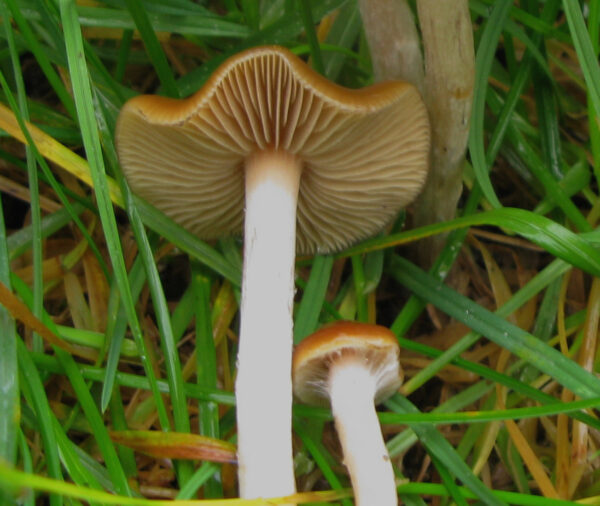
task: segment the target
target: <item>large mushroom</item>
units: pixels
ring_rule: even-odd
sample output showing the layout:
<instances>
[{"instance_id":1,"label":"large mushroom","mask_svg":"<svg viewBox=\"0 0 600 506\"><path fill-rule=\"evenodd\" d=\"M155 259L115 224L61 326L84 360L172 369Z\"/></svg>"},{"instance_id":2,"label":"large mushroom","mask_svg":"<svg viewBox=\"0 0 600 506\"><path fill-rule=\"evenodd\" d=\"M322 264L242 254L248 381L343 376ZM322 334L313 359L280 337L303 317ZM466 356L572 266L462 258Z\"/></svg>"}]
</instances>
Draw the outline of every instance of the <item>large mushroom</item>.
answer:
<instances>
[{"instance_id":1,"label":"large mushroom","mask_svg":"<svg viewBox=\"0 0 600 506\"><path fill-rule=\"evenodd\" d=\"M294 253L332 252L377 232L417 195L425 181L429 148L429 128L426 108L412 84L390 81L359 90L346 89L324 79L286 49L268 46L251 49L226 60L195 95L180 101L157 96L139 96L127 102L120 113L116 135L119 157L132 190L202 239L240 233L244 221L244 261L236 390L240 495L244 498L282 496L295 493L291 439L292 382L291 378Z\"/></svg>"},{"instance_id":2,"label":"large mushroom","mask_svg":"<svg viewBox=\"0 0 600 506\"><path fill-rule=\"evenodd\" d=\"M344 456L344 462L349 472L357 506L397 506L398 502L394 474L389 455L382 436L374 405L382 402L398 390L403 377L399 361L399 346L395 335L383 326L354 322L341 321L323 328L304 339L296 348L293 359L293 377L294 391L299 399L309 404L331 407Z\"/></svg>"}]
</instances>

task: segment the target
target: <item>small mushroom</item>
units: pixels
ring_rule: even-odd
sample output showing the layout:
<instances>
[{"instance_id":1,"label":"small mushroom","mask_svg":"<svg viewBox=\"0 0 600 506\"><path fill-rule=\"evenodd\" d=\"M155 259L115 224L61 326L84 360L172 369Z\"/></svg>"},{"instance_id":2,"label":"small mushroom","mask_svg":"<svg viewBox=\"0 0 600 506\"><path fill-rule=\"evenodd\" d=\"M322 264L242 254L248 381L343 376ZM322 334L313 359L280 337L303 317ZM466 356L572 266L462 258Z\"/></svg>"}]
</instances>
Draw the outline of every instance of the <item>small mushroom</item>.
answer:
<instances>
[{"instance_id":1,"label":"small mushroom","mask_svg":"<svg viewBox=\"0 0 600 506\"><path fill-rule=\"evenodd\" d=\"M352 322L338 322L320 330L306 338L296 347L293 359L293 372L294 392L299 399L309 404L326 406L330 404L344 455L344 462L349 472L357 506L389 506L398 504L394 474L378 421L375 406L397 391L402 382L402 373L399 362L399 346L396 338L391 331L382 326Z\"/></svg>"},{"instance_id":2,"label":"small mushroom","mask_svg":"<svg viewBox=\"0 0 600 506\"><path fill-rule=\"evenodd\" d=\"M126 103L119 116L116 135L119 157L131 189L190 231L205 239L240 233L244 221L244 258L236 394L240 496L246 498L285 496L295 492L291 438L291 413L292 395L291 362L293 342L292 322L295 253L332 252L377 232L418 194L426 178L429 143L429 125L426 109L414 86L401 82L383 83L359 90L346 89L327 81L286 49L272 46L251 49L226 60L198 92L184 101L155 96L139 96Z\"/></svg>"}]
</instances>

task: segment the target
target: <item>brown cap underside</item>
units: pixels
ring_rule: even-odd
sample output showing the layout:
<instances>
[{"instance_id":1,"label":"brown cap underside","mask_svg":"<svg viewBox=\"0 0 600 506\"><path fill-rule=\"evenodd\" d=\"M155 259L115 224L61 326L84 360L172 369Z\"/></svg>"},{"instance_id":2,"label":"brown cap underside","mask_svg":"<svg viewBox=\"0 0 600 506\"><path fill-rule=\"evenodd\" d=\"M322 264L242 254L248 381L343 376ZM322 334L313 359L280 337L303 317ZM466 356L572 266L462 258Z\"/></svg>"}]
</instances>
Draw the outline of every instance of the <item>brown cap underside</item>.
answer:
<instances>
[{"instance_id":1,"label":"brown cap underside","mask_svg":"<svg viewBox=\"0 0 600 506\"><path fill-rule=\"evenodd\" d=\"M206 239L241 232L243 220L244 198L244 159L260 150L284 150L301 159L303 168L298 199L297 240L299 253L325 252L339 249L377 232L418 194L426 178L429 147L429 126L425 107L418 93L411 85L400 82L384 83L359 90L345 89L324 79L293 54L282 48L269 46L248 50L229 59L216 71L202 89L188 99L176 100L153 96L135 97L122 108L117 125L117 146L122 166L133 190L190 231Z\"/></svg>"}]
</instances>

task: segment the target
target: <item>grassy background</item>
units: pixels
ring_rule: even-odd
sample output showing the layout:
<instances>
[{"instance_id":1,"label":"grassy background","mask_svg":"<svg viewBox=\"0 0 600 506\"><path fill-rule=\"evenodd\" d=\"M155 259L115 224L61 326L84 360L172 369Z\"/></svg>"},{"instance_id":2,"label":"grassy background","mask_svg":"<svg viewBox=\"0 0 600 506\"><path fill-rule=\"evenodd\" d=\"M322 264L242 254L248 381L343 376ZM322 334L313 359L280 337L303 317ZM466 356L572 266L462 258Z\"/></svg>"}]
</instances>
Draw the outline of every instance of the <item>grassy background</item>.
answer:
<instances>
[{"instance_id":1,"label":"grassy background","mask_svg":"<svg viewBox=\"0 0 600 506\"><path fill-rule=\"evenodd\" d=\"M210 245L190 235L128 190L115 155L113 131L117 113L126 99L140 92L182 97L194 92L227 56L257 44L281 44L307 59L315 69L347 87L362 87L372 82L372 70L355 0L135 1L3 0L1 6L0 69L0 186L3 214L0 218L0 499L1 504L147 504L145 498L179 499L235 497L233 382L235 367L241 242L233 237ZM405 504L494 504L600 504L600 423L593 408L600 403L598 328L600 316L599 192L600 164L600 70L598 66L600 1L470 1L476 48L476 86L464 192L455 220L415 229L402 228L410 210L384 233L335 256L298 259L295 337L297 342L324 323L341 317L389 325L401 341L406 381L400 393L380 408L380 417ZM328 411L296 405L294 427L299 491L330 490L334 493L298 496L301 502L349 504L348 483ZM448 232L447 245L428 273L410 261L410 242ZM128 430L169 432L159 436Z\"/></svg>"}]
</instances>

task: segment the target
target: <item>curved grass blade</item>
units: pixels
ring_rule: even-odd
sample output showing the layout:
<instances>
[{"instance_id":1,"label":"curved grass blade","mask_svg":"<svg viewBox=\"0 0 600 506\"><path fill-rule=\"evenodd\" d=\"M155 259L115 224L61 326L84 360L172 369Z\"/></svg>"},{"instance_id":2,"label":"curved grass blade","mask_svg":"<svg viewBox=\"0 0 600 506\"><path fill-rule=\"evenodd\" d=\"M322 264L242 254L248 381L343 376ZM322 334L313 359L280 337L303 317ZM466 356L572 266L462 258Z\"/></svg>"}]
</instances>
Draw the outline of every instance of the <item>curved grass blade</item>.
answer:
<instances>
[{"instance_id":1,"label":"curved grass blade","mask_svg":"<svg viewBox=\"0 0 600 506\"><path fill-rule=\"evenodd\" d=\"M58 348L55 348L56 355L65 373L68 378L86 417L90 424L101 453L103 457L113 485L118 493L130 496L131 492L128 482L115 449L108 434L108 431L84 380L73 358L66 352Z\"/></svg>"},{"instance_id":2,"label":"curved grass blade","mask_svg":"<svg viewBox=\"0 0 600 506\"><path fill-rule=\"evenodd\" d=\"M563 0L563 7L573 42L575 48L578 56L588 89L588 93L594 106L596 113L596 117L600 117L600 69L588 32L579 3L571 0Z\"/></svg>"},{"instance_id":3,"label":"curved grass blade","mask_svg":"<svg viewBox=\"0 0 600 506\"><path fill-rule=\"evenodd\" d=\"M409 413L398 414L386 412L377 414L382 424L405 424L410 426L426 424L439 424L480 423L503 420L512 420L550 416L561 414L568 414L589 409L593 409L600 405L600 397L568 402L556 402L539 406L486 411L443 412Z\"/></svg>"},{"instance_id":4,"label":"curved grass blade","mask_svg":"<svg viewBox=\"0 0 600 506\"><path fill-rule=\"evenodd\" d=\"M127 328L127 318L126 311L118 292L118 288L116 285L111 288L111 294L109 298L108 314L108 318L106 330L106 335L110 337L110 342L106 356L105 377L102 383L102 389L100 406L103 413L109 405L114 389L115 379L119 362L122 352L122 346ZM137 257L130 271L129 280L133 299L137 300L145 282L142 262L140 257ZM136 347L136 357L137 355L137 345Z\"/></svg>"},{"instance_id":5,"label":"curved grass blade","mask_svg":"<svg viewBox=\"0 0 600 506\"><path fill-rule=\"evenodd\" d=\"M33 238L31 250L33 269L33 314L39 318L43 310L43 284L42 261L43 253L42 249L41 228L40 191L36 161L33 149L27 145L26 150L26 161L29 191L31 223ZM13 76L16 84L19 115L24 121L29 121L29 114L24 79L9 19L8 10L5 3L1 11L6 32L13 69ZM41 337L34 332L33 337L33 347L39 351L43 348ZM15 5L11 2L14 11ZM12 440L16 443L16 437Z\"/></svg>"},{"instance_id":6,"label":"curved grass blade","mask_svg":"<svg viewBox=\"0 0 600 506\"><path fill-rule=\"evenodd\" d=\"M496 195L490 180L488 170L488 165L486 160L484 138L483 139L485 104L487 83L500 35L508 18L508 14L513 2L509 0L500 0L495 3L492 13L486 22L476 55L476 72L471 120L471 128L469 140L469 150L473 166L477 179L485 196L493 207L500 208L501 204Z\"/></svg>"},{"instance_id":7,"label":"curved grass blade","mask_svg":"<svg viewBox=\"0 0 600 506\"><path fill-rule=\"evenodd\" d=\"M191 398L211 401L228 406L235 406L235 401L234 394L226 391L201 387L195 384L185 383L184 388L186 395ZM151 388L147 377L140 375L118 372L116 375L116 383L124 387L130 387L136 389L150 390ZM32 358L37 366L49 372L60 374L64 372L55 358L41 353L32 353ZM81 365L79 369L84 379L99 382L104 381L105 370L102 368ZM160 393L169 394L169 386L166 380L159 380L156 382Z\"/></svg>"},{"instance_id":8,"label":"curved grass blade","mask_svg":"<svg viewBox=\"0 0 600 506\"><path fill-rule=\"evenodd\" d=\"M148 16L152 26L156 32L170 32L207 37L229 37L239 39L249 36L250 31L248 27L227 20L215 15L181 15L175 16L169 15L165 16L154 13ZM79 15L79 21L82 26L91 27L118 28L128 30L136 29L135 23L130 14L123 10L85 6L81 5L76 8Z\"/></svg>"},{"instance_id":9,"label":"curved grass blade","mask_svg":"<svg viewBox=\"0 0 600 506\"><path fill-rule=\"evenodd\" d=\"M126 506L224 506L265 506L265 504L287 504L291 502L299 504L321 502L332 502L352 496L351 490L306 492L302 492L287 497L269 498L267 503L264 498L252 499L227 499L224 503L223 499L170 500L150 499L110 494L104 491L87 488L37 475L30 474L10 468L0 462L0 487L17 492L21 489L28 489L59 494L72 499L79 499L83 501L105 505Z\"/></svg>"},{"instance_id":10,"label":"curved grass blade","mask_svg":"<svg viewBox=\"0 0 600 506\"><path fill-rule=\"evenodd\" d=\"M301 439L306 448L311 455L331 487L335 490L343 490L342 485L337 476L330 465L331 457L321 442L312 438L304 424L294 418L293 423L293 427L295 432ZM341 503L345 506L351 506L353 502L346 500Z\"/></svg>"},{"instance_id":11,"label":"curved grass blade","mask_svg":"<svg viewBox=\"0 0 600 506\"><path fill-rule=\"evenodd\" d=\"M555 379L574 393L583 398L600 397L600 380L580 367L579 365L535 337L461 295L457 293L419 269L413 264L395 255L392 261L392 273L394 277L421 298L434 305L444 312L462 322L474 330L528 362Z\"/></svg>"},{"instance_id":12,"label":"curved grass blade","mask_svg":"<svg viewBox=\"0 0 600 506\"><path fill-rule=\"evenodd\" d=\"M151 61L164 88L169 96L175 98L179 98L179 94L174 76L168 64L167 59L154 31L144 7L143 3L136 0L125 0L127 8L130 13L141 36Z\"/></svg>"},{"instance_id":13,"label":"curved grass blade","mask_svg":"<svg viewBox=\"0 0 600 506\"><path fill-rule=\"evenodd\" d=\"M323 60L318 38L316 32L312 14L311 3L309 0L298 0L297 5L301 18L303 22L305 31L309 46L312 59L312 64L314 68L319 74L324 75L325 71L324 67Z\"/></svg>"},{"instance_id":14,"label":"curved grass blade","mask_svg":"<svg viewBox=\"0 0 600 506\"><path fill-rule=\"evenodd\" d=\"M567 500L553 499L539 496L499 490L493 492L494 495L512 505L529 506L572 506L577 503ZM399 492L436 496L443 497L447 497L448 493L444 486L439 484L425 483L414 483L401 484L398 488ZM476 495L464 487L460 487L464 497L468 499L476 499ZM586 504L597 504L590 502Z\"/></svg>"},{"instance_id":15,"label":"curved grass blade","mask_svg":"<svg viewBox=\"0 0 600 506\"><path fill-rule=\"evenodd\" d=\"M236 463L236 447L231 443L211 437L194 434L173 432L166 433L159 431L125 430L109 432L111 439L115 442L151 456L158 458L203 460L222 463Z\"/></svg>"},{"instance_id":16,"label":"curved grass blade","mask_svg":"<svg viewBox=\"0 0 600 506\"><path fill-rule=\"evenodd\" d=\"M338 257L345 257L360 253L392 247L432 235L472 226L494 225L515 233L531 241L564 261L593 275L600 276L600 256L597 251L584 236L575 234L566 228L549 219L526 210L514 208L502 208L473 215L465 216L446 222L429 225L415 229L369 240L342 252Z\"/></svg>"},{"instance_id":17,"label":"curved grass blade","mask_svg":"<svg viewBox=\"0 0 600 506\"><path fill-rule=\"evenodd\" d=\"M75 120L77 119L76 108L73 99L67 90L58 74L54 68L44 49L40 44L33 32L26 18L22 15L22 10L17 0L6 0L14 19L27 42L29 50L33 53L38 64L64 107L71 117Z\"/></svg>"},{"instance_id":18,"label":"curved grass blade","mask_svg":"<svg viewBox=\"0 0 600 506\"><path fill-rule=\"evenodd\" d=\"M0 81L6 97L13 111L1 105L0 106L0 113L2 128L6 129L13 136L26 144L31 150L48 181L69 213L73 221L78 227L101 266L104 273L108 278L108 269L100 252L89 232L63 191L62 186L57 182L41 152L38 148L39 144L33 139L41 133L45 139L49 139L55 144L59 144L39 129L34 127L28 122L23 120L21 116L14 113L18 108L1 71L0 72Z\"/></svg>"},{"instance_id":19,"label":"curved grass blade","mask_svg":"<svg viewBox=\"0 0 600 506\"><path fill-rule=\"evenodd\" d=\"M20 418L18 368L16 342L17 338L15 320L4 306L0 306L0 414L0 458L10 463L15 463L16 453L17 432ZM6 244L6 232L1 203L0 201L0 283L10 287L10 269Z\"/></svg>"},{"instance_id":20,"label":"curved grass blade","mask_svg":"<svg viewBox=\"0 0 600 506\"><path fill-rule=\"evenodd\" d=\"M192 264L192 287L196 300L196 350L197 384L201 387L216 389L218 381L217 360L210 305L211 281L200 266ZM199 429L201 434L210 438L219 438L220 434L218 404L208 401L200 401L198 405L199 413ZM205 497L210 498L223 496L223 490L220 476L207 481L204 487Z\"/></svg>"},{"instance_id":21,"label":"curved grass blade","mask_svg":"<svg viewBox=\"0 0 600 506\"><path fill-rule=\"evenodd\" d=\"M146 348L135 309L128 280L115 216L112 208L93 107L93 103L87 68L85 63L82 37L75 7L75 2L71 0L60 0L60 10L65 36L69 66L85 150L88 157L97 203L116 282L119 288L126 310L130 327L135 338L143 365L148 378L155 379L155 375L147 356ZM153 393L161 425L166 428L170 426L164 402L157 388L153 386ZM155 386L155 380L150 383Z\"/></svg>"},{"instance_id":22,"label":"curved grass blade","mask_svg":"<svg viewBox=\"0 0 600 506\"><path fill-rule=\"evenodd\" d=\"M507 506L507 504L492 493L474 474L457 452L435 427L429 426L414 426L412 428L428 451L434 455L442 463L468 488L481 500L487 505ZM398 413L418 413L418 410L409 400L397 394L385 402L388 407Z\"/></svg>"}]
</instances>

